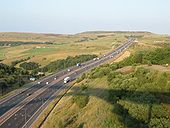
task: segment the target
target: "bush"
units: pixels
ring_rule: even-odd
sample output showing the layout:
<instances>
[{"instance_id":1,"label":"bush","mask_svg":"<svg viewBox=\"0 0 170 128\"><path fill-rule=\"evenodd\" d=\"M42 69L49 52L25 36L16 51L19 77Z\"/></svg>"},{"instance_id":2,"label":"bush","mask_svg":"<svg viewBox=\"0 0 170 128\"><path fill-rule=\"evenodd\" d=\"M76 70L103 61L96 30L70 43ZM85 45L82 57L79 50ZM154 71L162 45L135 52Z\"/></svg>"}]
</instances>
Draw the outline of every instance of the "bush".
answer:
<instances>
[{"instance_id":1,"label":"bush","mask_svg":"<svg viewBox=\"0 0 170 128\"><path fill-rule=\"evenodd\" d=\"M139 67L132 73L128 74L124 74L116 73L113 71L107 74L107 79L109 83L109 88L110 86L109 92L108 101L113 104L114 108L114 112L118 114L121 118L121 119L125 119L124 123L128 123L128 125L135 124L133 120L132 121L133 122L126 122L126 120L132 120L129 118L133 117L133 119L138 122L136 126L141 126L156 127L170 127L169 122L170 118L166 109L162 106L161 101L164 102L168 102L169 99L161 98L158 99L159 93L159 92L162 93L167 92L169 84L167 74L165 73L160 73L156 71L152 71ZM125 113L119 109L121 107L116 107L115 104L118 104L117 103L121 105L122 110L126 110ZM161 94L162 98L164 94ZM131 117L129 117L127 116L131 115ZM100 71L100 69L97 70ZM167 95L164 96L167 97Z\"/></svg>"},{"instance_id":2,"label":"bush","mask_svg":"<svg viewBox=\"0 0 170 128\"><path fill-rule=\"evenodd\" d=\"M111 73L111 69L109 67L105 67L101 66L100 67L93 69L91 73L89 75L90 80L91 79L100 78L107 75L110 71Z\"/></svg>"},{"instance_id":3,"label":"bush","mask_svg":"<svg viewBox=\"0 0 170 128\"><path fill-rule=\"evenodd\" d=\"M92 59L98 56L94 55L77 55L79 56L71 57L70 56L65 59L62 59L55 61L52 62L43 68L43 71L50 72L58 71L62 69L63 69L76 65L78 63L82 63Z\"/></svg>"},{"instance_id":4,"label":"bush","mask_svg":"<svg viewBox=\"0 0 170 128\"><path fill-rule=\"evenodd\" d=\"M111 63L110 67L113 72L115 70L118 69L118 64L114 64L116 63L112 64Z\"/></svg>"},{"instance_id":5,"label":"bush","mask_svg":"<svg viewBox=\"0 0 170 128\"><path fill-rule=\"evenodd\" d=\"M29 75L29 72L26 70L19 68L17 68L13 66L9 66L5 64L1 63L0 64L0 79L4 81L6 84L6 86L3 85L4 89L6 90L5 92L6 94L9 90L10 91L16 87L18 87L18 84L20 82L20 85L19 86L21 86L25 83L21 78L19 81L19 77L17 76L22 75Z\"/></svg>"},{"instance_id":6,"label":"bush","mask_svg":"<svg viewBox=\"0 0 170 128\"><path fill-rule=\"evenodd\" d=\"M73 96L73 103L74 103L80 107L81 108L85 107L87 104L89 100L89 96L83 94L79 94L75 96Z\"/></svg>"},{"instance_id":7,"label":"bush","mask_svg":"<svg viewBox=\"0 0 170 128\"><path fill-rule=\"evenodd\" d=\"M166 48L160 48L153 51L146 52L146 53L144 57L145 60L149 60L151 63L152 64L163 64L170 63L170 47Z\"/></svg>"},{"instance_id":8,"label":"bush","mask_svg":"<svg viewBox=\"0 0 170 128\"><path fill-rule=\"evenodd\" d=\"M61 119L58 124L58 128L64 128L64 125Z\"/></svg>"},{"instance_id":9,"label":"bush","mask_svg":"<svg viewBox=\"0 0 170 128\"><path fill-rule=\"evenodd\" d=\"M112 80L113 79L117 76L115 75L119 73L113 72L109 72L111 73L108 73L107 77L107 81L110 83Z\"/></svg>"},{"instance_id":10,"label":"bush","mask_svg":"<svg viewBox=\"0 0 170 128\"><path fill-rule=\"evenodd\" d=\"M25 62L21 64L20 63L20 67L21 67L27 70L33 70L39 68L39 64L34 62Z\"/></svg>"},{"instance_id":11,"label":"bush","mask_svg":"<svg viewBox=\"0 0 170 128\"><path fill-rule=\"evenodd\" d=\"M160 65L165 64L169 64L170 62L170 47L166 48L161 48L150 51L139 51L135 53L129 57L118 63L119 67L121 67L136 64L134 63L139 64L147 64L149 65L154 64L158 64Z\"/></svg>"},{"instance_id":12,"label":"bush","mask_svg":"<svg viewBox=\"0 0 170 128\"><path fill-rule=\"evenodd\" d=\"M78 83L85 79L86 78L86 74L84 72L83 75L80 77L76 79L76 83Z\"/></svg>"},{"instance_id":13,"label":"bush","mask_svg":"<svg viewBox=\"0 0 170 128\"><path fill-rule=\"evenodd\" d=\"M31 57L26 57L28 58L18 60L11 62L11 65L14 66L18 64L19 63L29 60Z\"/></svg>"},{"instance_id":14,"label":"bush","mask_svg":"<svg viewBox=\"0 0 170 128\"><path fill-rule=\"evenodd\" d=\"M170 119L166 118L152 118L149 124L150 127L153 128L169 128L170 126Z\"/></svg>"},{"instance_id":15,"label":"bush","mask_svg":"<svg viewBox=\"0 0 170 128\"><path fill-rule=\"evenodd\" d=\"M81 90L83 91L87 90L88 86L83 84L82 83Z\"/></svg>"}]
</instances>

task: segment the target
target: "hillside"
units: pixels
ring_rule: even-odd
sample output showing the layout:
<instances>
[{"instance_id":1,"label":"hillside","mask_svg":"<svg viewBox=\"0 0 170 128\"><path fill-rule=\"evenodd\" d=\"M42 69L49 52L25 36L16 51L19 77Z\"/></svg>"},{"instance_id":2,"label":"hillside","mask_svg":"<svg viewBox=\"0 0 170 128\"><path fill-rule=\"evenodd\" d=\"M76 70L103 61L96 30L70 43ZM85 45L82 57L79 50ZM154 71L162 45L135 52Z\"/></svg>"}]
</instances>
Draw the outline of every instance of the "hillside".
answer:
<instances>
[{"instance_id":1,"label":"hillside","mask_svg":"<svg viewBox=\"0 0 170 128\"><path fill-rule=\"evenodd\" d=\"M134 35L138 37L139 47L141 48L147 46L147 48L152 47L154 43L154 47L162 47L159 45L168 45L170 42L170 36L153 34L148 32L109 32L105 31L107 32L86 32L73 35L52 34L30 33L0 33L0 61L6 64L10 64L14 61L24 59L30 57L30 61L36 62L43 66L46 65L51 62L58 59L63 59L67 57L68 56L73 56L83 54L94 54L99 55L104 54L110 51L114 48L119 45L126 40L127 40L127 36Z\"/></svg>"},{"instance_id":2,"label":"hillside","mask_svg":"<svg viewBox=\"0 0 170 128\"><path fill-rule=\"evenodd\" d=\"M164 78L162 73L156 74L158 79L154 82L159 82L160 79L163 86L162 85L161 92L159 86L154 86L154 83L146 81L144 81L139 84L134 84L140 81L137 79L145 79L145 74L143 75L132 77L133 72L129 74L121 74L117 73L111 83L109 82L106 76L95 77L89 79L88 75L81 83L75 84L73 88L68 92L53 111L43 126L43 128L51 127L50 128L63 126L70 128L78 127L91 128L96 127L100 128L119 127L154 127L169 127L170 117L170 104L168 98L161 99L161 97L169 97L167 91L169 93L170 87L166 81L166 77ZM150 75L155 73L155 71L149 71L142 69L136 69L135 74L142 71L147 71L147 74ZM83 107L79 106L85 102L84 96L88 95L88 100ZM73 98L77 98L77 102L73 102ZM164 79L167 86L162 83ZM151 117L148 115L151 110ZM99 74L99 71L95 72ZM79 96L81 93L82 97ZM156 99L159 98L159 100Z\"/></svg>"},{"instance_id":3,"label":"hillside","mask_svg":"<svg viewBox=\"0 0 170 128\"><path fill-rule=\"evenodd\" d=\"M43 75L47 75L75 65L80 62L81 63L102 56L123 43L130 36L137 38L134 45L133 45L125 52L113 59L106 64L96 68L77 79L73 86L61 100L43 124L43 128L63 127L70 128L102 128L119 127L123 128L142 127L150 128L155 127L170 127L170 105L169 101L170 97L170 75L169 71L170 57L170 36L166 35L160 35L147 32L107 32L101 31L99 32L86 32L73 35L49 34L23 33L0 33L0 55L1 65L0 76L3 81L1 92L7 93L20 87L27 83L26 78L19 78L18 75L32 76L38 79L43 76L37 76L37 72L43 72ZM39 121L38 119L34 127L38 127ZM45 116L44 112L41 116ZM51 106L49 105L47 111Z\"/></svg>"},{"instance_id":4,"label":"hillside","mask_svg":"<svg viewBox=\"0 0 170 128\"><path fill-rule=\"evenodd\" d=\"M170 87L170 67L164 65L165 64L170 64L169 58L170 56L170 49L165 47L160 49L153 48L148 51L150 55L156 56L157 62L154 61L155 58L146 58L147 53L145 53L141 56L138 56L141 51L135 52L138 48L135 46L130 49L130 51L134 51L129 57L121 61L116 61L116 63L108 64L99 67L86 74L79 78L67 94L63 97L59 103L52 112L43 125L43 128L55 128L53 127L61 128L65 127L66 128L106 128L118 127L123 128L142 127L151 128L158 127L162 128L166 128L170 127ZM159 65L153 65L157 63ZM161 50L158 52L154 51ZM142 61L138 61L142 59ZM162 61L164 64L162 65Z\"/></svg>"},{"instance_id":5,"label":"hillside","mask_svg":"<svg viewBox=\"0 0 170 128\"><path fill-rule=\"evenodd\" d=\"M104 54L111 50L115 47L127 39L123 35L115 34L111 36L101 37L97 37L99 36L94 34L86 35L82 34L78 35L65 35L45 34L23 33L0 33L0 59L3 63L7 64L11 64L14 61L27 58L27 57L31 57L29 61L33 61L38 63L41 65L46 65L52 61L59 59L63 59L67 57L68 56L73 56L83 54L95 54L97 55Z\"/></svg>"},{"instance_id":6,"label":"hillside","mask_svg":"<svg viewBox=\"0 0 170 128\"><path fill-rule=\"evenodd\" d=\"M51 34L29 33L0 33L0 61L2 64L0 75L1 73L1 79L5 80L10 86L5 86L6 91L8 92L21 86L17 84L18 78L14 74L20 74L34 77L38 78L43 76L37 76L38 72L43 72L44 76L49 74L66 68L74 65L79 62L83 62L98 56L99 57L111 51L115 48L120 45L125 41L126 41L129 36L134 36L137 38L136 43L130 50L125 52L117 61L110 61L110 63L114 62L118 62L124 59L130 55L142 50L144 50L149 54L143 58L147 58L147 56L152 57L147 51L153 50L157 48L169 47L170 41L170 36L164 35L159 35L148 32L116 32L99 31L95 32L86 32L73 35ZM168 58L164 60L158 64L166 64L163 62L170 62ZM127 60L127 64L131 65L130 61L134 61L133 57L129 57L132 59ZM7 68L4 67L9 67L9 75L4 73ZM15 69L17 73L10 72ZM158 57L159 59L161 55L164 56L164 54L160 54ZM141 52L138 56L144 55ZM147 60L147 64L152 63ZM158 61L156 57L154 61ZM122 64L122 66L128 66L123 64ZM27 84L28 80L25 81ZM159 50L155 52L160 52Z\"/></svg>"}]
</instances>

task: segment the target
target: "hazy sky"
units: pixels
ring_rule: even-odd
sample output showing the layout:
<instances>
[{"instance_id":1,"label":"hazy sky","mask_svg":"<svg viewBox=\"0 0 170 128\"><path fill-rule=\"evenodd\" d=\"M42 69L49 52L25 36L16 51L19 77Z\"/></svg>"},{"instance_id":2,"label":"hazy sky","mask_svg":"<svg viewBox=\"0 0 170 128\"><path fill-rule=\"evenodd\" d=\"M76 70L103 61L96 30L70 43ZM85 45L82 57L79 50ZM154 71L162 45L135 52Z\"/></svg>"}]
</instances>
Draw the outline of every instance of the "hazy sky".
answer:
<instances>
[{"instance_id":1,"label":"hazy sky","mask_svg":"<svg viewBox=\"0 0 170 128\"><path fill-rule=\"evenodd\" d=\"M157 33L170 34L170 0L0 0L0 32L7 32L11 31L18 32L34 32L67 33L76 33L80 32L94 30L92 31L99 30L144 30L153 32Z\"/></svg>"}]
</instances>

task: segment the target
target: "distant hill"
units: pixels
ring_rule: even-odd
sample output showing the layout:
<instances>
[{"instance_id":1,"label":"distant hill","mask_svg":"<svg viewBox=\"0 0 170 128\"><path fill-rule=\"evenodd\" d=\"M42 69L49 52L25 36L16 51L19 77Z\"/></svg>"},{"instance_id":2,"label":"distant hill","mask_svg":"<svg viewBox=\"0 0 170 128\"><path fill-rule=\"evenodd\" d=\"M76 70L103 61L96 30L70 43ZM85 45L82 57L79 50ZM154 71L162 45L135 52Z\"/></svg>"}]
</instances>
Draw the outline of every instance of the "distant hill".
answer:
<instances>
[{"instance_id":1,"label":"distant hill","mask_svg":"<svg viewBox=\"0 0 170 128\"><path fill-rule=\"evenodd\" d=\"M87 32L78 33L81 34L93 34L106 33L140 33L151 34L151 32L145 31L85 31Z\"/></svg>"},{"instance_id":2,"label":"distant hill","mask_svg":"<svg viewBox=\"0 0 170 128\"><path fill-rule=\"evenodd\" d=\"M17 32L0 32L0 41L7 42L5 41L9 42L13 41L14 42L18 41L21 42L47 42L54 43L61 42L59 43L65 42L67 41L68 43L68 39L70 35L59 34L47 33L33 33Z\"/></svg>"},{"instance_id":3,"label":"distant hill","mask_svg":"<svg viewBox=\"0 0 170 128\"><path fill-rule=\"evenodd\" d=\"M84 40L86 38L94 39L98 37L99 36L103 37L110 36L115 36L113 35L118 34L133 35L131 34L140 35L148 35L152 34L151 32L143 31L86 31L88 32L84 32L73 35L65 34L46 33L34 33L16 32L0 32L0 43L3 42L7 42L7 44L11 44L13 42L19 42L19 44L23 42L24 45L25 43L25 42L29 44L32 43L38 44L41 43L68 43L79 42L80 40Z\"/></svg>"},{"instance_id":4,"label":"distant hill","mask_svg":"<svg viewBox=\"0 0 170 128\"><path fill-rule=\"evenodd\" d=\"M1 32L0 35L0 41L14 41L29 42L48 42L52 40L52 39L56 37L56 35L52 34L51 36L51 34L47 34L33 33L24 33L20 32L22 33L16 32ZM57 36L59 36L61 35L57 34Z\"/></svg>"}]
</instances>

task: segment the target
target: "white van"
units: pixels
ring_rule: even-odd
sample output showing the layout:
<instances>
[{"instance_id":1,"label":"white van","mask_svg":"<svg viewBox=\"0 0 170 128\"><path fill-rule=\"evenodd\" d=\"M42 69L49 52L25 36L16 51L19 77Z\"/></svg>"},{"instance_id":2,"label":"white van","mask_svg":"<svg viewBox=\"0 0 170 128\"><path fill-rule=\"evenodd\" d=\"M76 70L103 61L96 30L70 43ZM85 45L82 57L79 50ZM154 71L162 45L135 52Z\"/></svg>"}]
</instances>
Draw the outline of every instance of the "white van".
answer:
<instances>
[{"instance_id":1,"label":"white van","mask_svg":"<svg viewBox=\"0 0 170 128\"><path fill-rule=\"evenodd\" d=\"M70 77L66 77L65 79L64 77L64 83L68 83L70 81Z\"/></svg>"}]
</instances>

